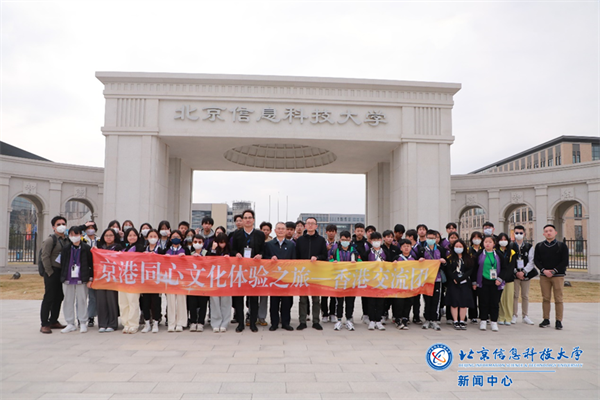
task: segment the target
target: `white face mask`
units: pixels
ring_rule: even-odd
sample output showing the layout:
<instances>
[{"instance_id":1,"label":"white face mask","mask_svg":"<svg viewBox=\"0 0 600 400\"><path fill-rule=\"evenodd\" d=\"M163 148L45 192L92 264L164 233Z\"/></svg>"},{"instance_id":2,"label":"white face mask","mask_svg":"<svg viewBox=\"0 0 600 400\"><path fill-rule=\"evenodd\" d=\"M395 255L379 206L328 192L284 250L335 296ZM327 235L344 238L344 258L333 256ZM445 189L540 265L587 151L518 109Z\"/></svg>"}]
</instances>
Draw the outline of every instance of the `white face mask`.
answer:
<instances>
[{"instance_id":1,"label":"white face mask","mask_svg":"<svg viewBox=\"0 0 600 400\"><path fill-rule=\"evenodd\" d=\"M158 242L158 238L149 238L148 241L150 244L154 245Z\"/></svg>"},{"instance_id":2,"label":"white face mask","mask_svg":"<svg viewBox=\"0 0 600 400\"><path fill-rule=\"evenodd\" d=\"M193 243L193 246L195 250L198 250L202 248L204 246L200 243Z\"/></svg>"},{"instance_id":3,"label":"white face mask","mask_svg":"<svg viewBox=\"0 0 600 400\"><path fill-rule=\"evenodd\" d=\"M115 233L118 234L119 232L119 228L115 228L117 227L113 228L112 228Z\"/></svg>"},{"instance_id":4,"label":"white face mask","mask_svg":"<svg viewBox=\"0 0 600 400\"><path fill-rule=\"evenodd\" d=\"M69 236L69 238L72 243L76 245L80 242L81 238L80 236Z\"/></svg>"},{"instance_id":5,"label":"white face mask","mask_svg":"<svg viewBox=\"0 0 600 400\"><path fill-rule=\"evenodd\" d=\"M93 229L88 229L87 231L86 229L86 234L89 236L91 236L95 234L97 232Z\"/></svg>"},{"instance_id":6,"label":"white face mask","mask_svg":"<svg viewBox=\"0 0 600 400\"><path fill-rule=\"evenodd\" d=\"M524 234L515 234L515 238L518 240L523 240L524 236Z\"/></svg>"},{"instance_id":7,"label":"white face mask","mask_svg":"<svg viewBox=\"0 0 600 400\"><path fill-rule=\"evenodd\" d=\"M147 236L150 230L148 229L143 229L142 228L141 233L145 238Z\"/></svg>"},{"instance_id":8,"label":"white face mask","mask_svg":"<svg viewBox=\"0 0 600 400\"><path fill-rule=\"evenodd\" d=\"M346 248L350 245L350 241L342 241L340 242L342 246L342 247L346 247Z\"/></svg>"},{"instance_id":9,"label":"white face mask","mask_svg":"<svg viewBox=\"0 0 600 400\"><path fill-rule=\"evenodd\" d=\"M373 247L377 249L381 247L381 241L373 241L372 243Z\"/></svg>"},{"instance_id":10,"label":"white face mask","mask_svg":"<svg viewBox=\"0 0 600 400\"><path fill-rule=\"evenodd\" d=\"M127 230L132 228L132 226L124 226L123 229L124 232L127 231Z\"/></svg>"},{"instance_id":11,"label":"white face mask","mask_svg":"<svg viewBox=\"0 0 600 400\"><path fill-rule=\"evenodd\" d=\"M66 229L66 225L61 225L57 227L56 228L56 232L60 234L61 234L65 233Z\"/></svg>"},{"instance_id":12,"label":"white face mask","mask_svg":"<svg viewBox=\"0 0 600 400\"><path fill-rule=\"evenodd\" d=\"M160 232L161 236L166 237L164 236L169 236L170 232L170 230L161 230Z\"/></svg>"},{"instance_id":13,"label":"white face mask","mask_svg":"<svg viewBox=\"0 0 600 400\"><path fill-rule=\"evenodd\" d=\"M454 250L456 254L462 254L464 249L461 247L462 248L455 247Z\"/></svg>"},{"instance_id":14,"label":"white face mask","mask_svg":"<svg viewBox=\"0 0 600 400\"><path fill-rule=\"evenodd\" d=\"M508 245L508 241L504 240L500 241L499 240L499 245L503 247L506 247Z\"/></svg>"},{"instance_id":15,"label":"white face mask","mask_svg":"<svg viewBox=\"0 0 600 400\"><path fill-rule=\"evenodd\" d=\"M491 236L493 233L493 229L491 228L485 228L487 229L483 229L485 230L483 231L485 235Z\"/></svg>"},{"instance_id":16,"label":"white face mask","mask_svg":"<svg viewBox=\"0 0 600 400\"><path fill-rule=\"evenodd\" d=\"M481 244L481 240L479 239L473 239L472 241L473 245L479 245Z\"/></svg>"}]
</instances>

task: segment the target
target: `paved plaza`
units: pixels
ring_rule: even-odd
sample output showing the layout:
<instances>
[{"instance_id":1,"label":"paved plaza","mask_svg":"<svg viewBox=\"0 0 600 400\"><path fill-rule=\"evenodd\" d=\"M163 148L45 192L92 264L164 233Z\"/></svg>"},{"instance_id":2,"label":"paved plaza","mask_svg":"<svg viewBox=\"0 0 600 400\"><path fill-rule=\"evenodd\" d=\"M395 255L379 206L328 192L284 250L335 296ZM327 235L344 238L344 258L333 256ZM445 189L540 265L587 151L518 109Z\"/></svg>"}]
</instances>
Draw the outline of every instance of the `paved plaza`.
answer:
<instances>
[{"instance_id":1,"label":"paved plaza","mask_svg":"<svg viewBox=\"0 0 600 400\"><path fill-rule=\"evenodd\" d=\"M240 334L231 329L223 334L214 334L208 325L205 332L167 333L163 326L158 334L125 335L120 332L99 334L96 326L83 335L78 332L63 334L56 330L50 336L39 333L39 301L19 300L1 300L1 399L338 399L413 399L521 398L536 399L561 398L578 399L599 397L599 303L565 303L565 330L545 329L521 324L501 328L499 333L482 332L470 323L467 331L456 331L444 323L440 332L423 330L411 323L409 331L400 331L387 324L387 331L368 331L365 325L357 323L356 331L333 331L333 323L325 323L323 332L309 328L303 331L268 331L268 327L260 327L257 334L247 329ZM532 346L537 353L548 347L556 359L561 346L569 357L576 346L583 350L579 361L569 359L558 361L583 363L583 368L554 368L556 372L531 372L523 368L479 368L485 372L473 373L459 367L461 350L475 352L474 363L483 347L490 350L490 362L494 362L493 351L501 347L507 352L514 347L521 353ZM454 361L446 371L434 371L426 364L426 351L434 343L445 343L453 351ZM538 324L541 317L541 303L531 304L531 318ZM484 387L473 387L472 375L484 375ZM459 375L469 376L468 387L458 386ZM499 382L506 375L513 381L508 388ZM493 374L499 381L492 387L487 380ZM296 327L298 311L294 306L292 324ZM361 301L357 299L357 320ZM534 362L541 363L537 354Z\"/></svg>"}]
</instances>

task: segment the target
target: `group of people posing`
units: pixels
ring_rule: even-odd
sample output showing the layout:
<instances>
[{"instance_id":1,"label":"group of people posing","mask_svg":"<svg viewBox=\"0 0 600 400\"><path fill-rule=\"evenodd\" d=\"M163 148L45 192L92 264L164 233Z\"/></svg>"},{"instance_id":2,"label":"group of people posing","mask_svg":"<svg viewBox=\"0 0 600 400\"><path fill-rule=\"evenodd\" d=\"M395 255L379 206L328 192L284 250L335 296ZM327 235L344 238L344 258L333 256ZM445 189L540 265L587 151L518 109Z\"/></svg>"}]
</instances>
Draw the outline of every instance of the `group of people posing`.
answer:
<instances>
[{"instance_id":1,"label":"group of people posing","mask_svg":"<svg viewBox=\"0 0 600 400\"><path fill-rule=\"evenodd\" d=\"M432 294L405 298L381 298L361 297L362 321L371 330L384 330L389 321L403 331L412 323L424 329L441 330L440 321L444 312L447 323L457 330L466 330L468 319L482 330L498 331L498 326L518 323L518 306L520 297L523 324L534 325L528 315L530 282L539 272L543 303L543 321L538 325L543 328L550 325L550 300L553 293L555 304L555 329L562 329L563 309L562 293L569 254L565 244L556 240L556 228L547 224L543 229L545 240L533 246L526 240L524 226L514 226L514 239L504 232L495 236L493 223L485 222L482 232L472 232L468 243L458 236L456 223L446 224L446 237L422 224L408 231L399 223L393 229L380 232L375 227L357 223L353 233L346 231L338 232L336 225L327 225L325 238L317 233L318 221L312 217L296 222L278 222L273 230L272 223L264 222L256 230L254 210L247 210L235 216L236 230L229 233L221 226L213 229L214 221L209 216L202 219L202 228L190 229L190 223L183 221L174 230L168 221L161 221L155 229L147 222L136 229L132 221L112 221L100 235L94 221L67 229L67 220L59 215L52 219L53 234L44 240L39 263L45 286L45 292L40 311L42 333L52 333L53 328L65 333L76 331L85 332L97 322L99 333L118 330L119 315L124 333L158 332L160 322L164 319L168 332L203 331L208 321L215 333L226 332L229 323L237 323L236 332L242 332L247 325L252 332L258 332L258 326L267 326L267 310L270 318L270 332L278 329L291 330L291 310L294 300L293 296L203 296L166 294L166 308L162 294L140 294L92 289L93 273L92 247L111 251L146 252L175 256L219 256L277 260L302 259L311 261L348 262L377 261L395 262L429 260L441 260ZM322 330L321 321L334 323L334 330L354 330L354 313L355 297L339 297L299 296L299 330L306 329L312 315L312 328ZM63 325L58 321L61 305L67 324Z\"/></svg>"}]
</instances>

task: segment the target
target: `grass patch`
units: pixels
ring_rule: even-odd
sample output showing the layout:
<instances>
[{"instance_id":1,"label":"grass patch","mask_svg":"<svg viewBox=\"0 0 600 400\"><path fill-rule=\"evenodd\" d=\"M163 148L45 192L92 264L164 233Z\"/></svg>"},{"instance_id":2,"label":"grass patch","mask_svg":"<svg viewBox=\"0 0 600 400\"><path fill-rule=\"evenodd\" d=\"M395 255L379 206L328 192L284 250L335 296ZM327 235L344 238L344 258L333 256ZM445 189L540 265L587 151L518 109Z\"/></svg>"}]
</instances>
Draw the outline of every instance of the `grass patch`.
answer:
<instances>
[{"instance_id":1,"label":"grass patch","mask_svg":"<svg viewBox=\"0 0 600 400\"><path fill-rule=\"evenodd\" d=\"M19 280L10 280L11 275L0 275L0 299L35 300L42 300L44 292L44 287L43 278L36 274L23 274ZM571 287L564 287L564 302L569 303L596 303L600 302L600 282L580 282L571 281ZM533 303L541 303L542 301L539 279L535 279L530 286L529 300Z\"/></svg>"}]
</instances>

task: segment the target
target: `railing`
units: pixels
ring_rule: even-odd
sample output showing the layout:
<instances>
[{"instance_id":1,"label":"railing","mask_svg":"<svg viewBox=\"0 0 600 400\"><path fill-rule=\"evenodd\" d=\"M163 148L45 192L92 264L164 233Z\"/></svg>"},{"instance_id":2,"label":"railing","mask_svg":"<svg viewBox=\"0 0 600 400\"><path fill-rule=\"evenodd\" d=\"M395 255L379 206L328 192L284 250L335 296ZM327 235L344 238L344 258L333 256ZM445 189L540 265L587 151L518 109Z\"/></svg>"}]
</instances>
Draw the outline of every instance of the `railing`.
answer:
<instances>
[{"instance_id":1,"label":"railing","mask_svg":"<svg viewBox=\"0 0 600 400\"><path fill-rule=\"evenodd\" d=\"M569 268L576 269L588 269L587 260L587 240L579 239L563 239L563 241L567 246L569 250Z\"/></svg>"},{"instance_id":2,"label":"railing","mask_svg":"<svg viewBox=\"0 0 600 400\"><path fill-rule=\"evenodd\" d=\"M19 262L33 264L37 263L36 246L36 233L23 233L17 232L15 233L10 233L9 236L8 262Z\"/></svg>"}]
</instances>

